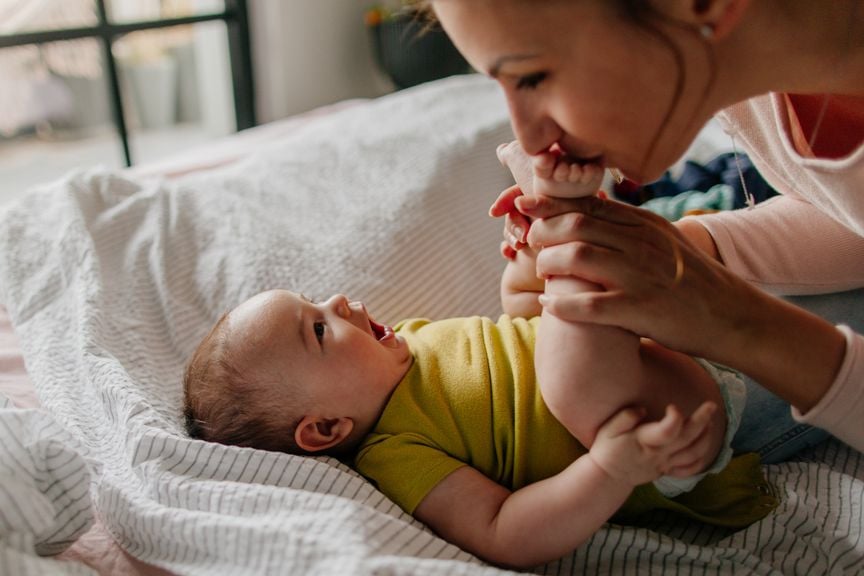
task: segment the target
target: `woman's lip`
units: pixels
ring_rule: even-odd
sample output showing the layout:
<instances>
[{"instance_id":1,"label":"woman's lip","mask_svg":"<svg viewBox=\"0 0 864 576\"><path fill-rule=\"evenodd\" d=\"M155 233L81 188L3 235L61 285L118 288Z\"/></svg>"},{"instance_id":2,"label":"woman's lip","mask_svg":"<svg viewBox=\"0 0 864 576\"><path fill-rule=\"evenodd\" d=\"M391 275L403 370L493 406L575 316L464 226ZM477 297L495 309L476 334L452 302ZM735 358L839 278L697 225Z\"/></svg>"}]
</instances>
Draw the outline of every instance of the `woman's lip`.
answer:
<instances>
[{"instance_id":1,"label":"woman's lip","mask_svg":"<svg viewBox=\"0 0 864 576\"><path fill-rule=\"evenodd\" d=\"M603 154L598 154L591 156L584 156L575 154L559 143L555 143L549 147L548 151L563 157L570 162L581 164L581 165L592 164L604 166L604 158Z\"/></svg>"}]
</instances>

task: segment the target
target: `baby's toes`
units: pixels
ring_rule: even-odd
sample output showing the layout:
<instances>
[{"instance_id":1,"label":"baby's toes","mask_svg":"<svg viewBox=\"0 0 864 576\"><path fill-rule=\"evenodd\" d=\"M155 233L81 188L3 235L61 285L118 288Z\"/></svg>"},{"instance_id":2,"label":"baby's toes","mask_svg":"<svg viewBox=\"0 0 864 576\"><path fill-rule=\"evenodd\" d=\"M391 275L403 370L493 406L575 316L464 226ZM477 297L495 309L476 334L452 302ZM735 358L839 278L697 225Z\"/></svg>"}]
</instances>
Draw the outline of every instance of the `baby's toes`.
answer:
<instances>
[{"instance_id":1,"label":"baby's toes","mask_svg":"<svg viewBox=\"0 0 864 576\"><path fill-rule=\"evenodd\" d=\"M588 184L597 180L601 180L603 171L597 164L587 164L589 165L582 166L578 181L582 184Z\"/></svg>"},{"instance_id":2,"label":"baby's toes","mask_svg":"<svg viewBox=\"0 0 864 576\"><path fill-rule=\"evenodd\" d=\"M572 169L572 165L565 161L559 159L559 161L554 169L553 178L556 182L563 183L570 181L571 173Z\"/></svg>"},{"instance_id":3,"label":"baby's toes","mask_svg":"<svg viewBox=\"0 0 864 576\"><path fill-rule=\"evenodd\" d=\"M556 169L556 158L553 154L546 152L542 152L532 157L532 164L535 176L544 179L552 179Z\"/></svg>"},{"instance_id":4,"label":"baby's toes","mask_svg":"<svg viewBox=\"0 0 864 576\"><path fill-rule=\"evenodd\" d=\"M576 163L570 165L568 176L568 182L576 184L577 183L583 183L583 179L584 167Z\"/></svg>"}]
</instances>

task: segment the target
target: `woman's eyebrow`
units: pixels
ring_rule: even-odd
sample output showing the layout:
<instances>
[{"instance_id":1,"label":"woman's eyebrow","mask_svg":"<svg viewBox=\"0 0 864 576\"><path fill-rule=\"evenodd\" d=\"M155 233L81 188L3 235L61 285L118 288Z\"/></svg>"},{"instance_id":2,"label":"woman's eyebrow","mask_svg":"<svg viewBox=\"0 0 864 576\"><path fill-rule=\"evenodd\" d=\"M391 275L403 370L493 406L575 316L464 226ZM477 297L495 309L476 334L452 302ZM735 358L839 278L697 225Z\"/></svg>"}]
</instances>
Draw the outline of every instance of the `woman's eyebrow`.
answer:
<instances>
[{"instance_id":1,"label":"woman's eyebrow","mask_svg":"<svg viewBox=\"0 0 864 576\"><path fill-rule=\"evenodd\" d=\"M497 78L500 73L500 70L502 66L510 62L517 61L521 61L538 57L538 54L514 54L512 55L507 55L499 57L488 70L488 75L492 78Z\"/></svg>"}]
</instances>

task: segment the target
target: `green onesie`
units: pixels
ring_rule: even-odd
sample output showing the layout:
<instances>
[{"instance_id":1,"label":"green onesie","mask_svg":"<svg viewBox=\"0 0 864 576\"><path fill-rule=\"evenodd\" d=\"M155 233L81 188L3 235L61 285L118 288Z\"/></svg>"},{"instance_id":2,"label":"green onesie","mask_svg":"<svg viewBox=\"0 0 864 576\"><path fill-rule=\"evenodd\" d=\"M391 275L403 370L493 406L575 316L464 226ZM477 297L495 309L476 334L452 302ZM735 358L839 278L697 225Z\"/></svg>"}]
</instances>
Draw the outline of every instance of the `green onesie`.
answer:
<instances>
[{"instance_id":1,"label":"green onesie","mask_svg":"<svg viewBox=\"0 0 864 576\"><path fill-rule=\"evenodd\" d=\"M406 340L414 357L413 365L395 390L374 429L363 442L355 458L356 469L408 513L412 513L427 494L452 471L468 464L511 491L557 474L587 451L550 413L543 402L534 371L534 344L539 318L528 320L503 316L497 322L479 317L449 319L435 322L419 319L405 321L395 328ZM668 509L712 524L741 528L763 517L777 504L762 474L757 455L738 456L719 475L710 475L692 491L672 499L662 496L652 484L638 487L613 519L620 522L638 523L645 513L658 509Z\"/></svg>"}]
</instances>

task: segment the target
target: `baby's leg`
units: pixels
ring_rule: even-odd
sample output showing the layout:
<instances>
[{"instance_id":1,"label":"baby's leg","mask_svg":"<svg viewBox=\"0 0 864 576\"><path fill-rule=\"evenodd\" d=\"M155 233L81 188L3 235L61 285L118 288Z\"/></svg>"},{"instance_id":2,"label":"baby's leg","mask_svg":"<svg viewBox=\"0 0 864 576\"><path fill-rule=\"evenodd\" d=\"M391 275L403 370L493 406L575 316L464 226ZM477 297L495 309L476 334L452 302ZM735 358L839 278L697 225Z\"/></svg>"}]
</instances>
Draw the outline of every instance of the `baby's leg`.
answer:
<instances>
[{"instance_id":1,"label":"baby's leg","mask_svg":"<svg viewBox=\"0 0 864 576\"><path fill-rule=\"evenodd\" d=\"M625 406L639 406L647 408L647 420L660 420L668 404L675 404L686 417L705 401L713 401L718 407L708 433L711 459L718 453L723 443L726 421L722 398L716 384L709 374L689 356L668 350L648 340L643 340L631 332L615 327L564 321L544 311L537 336L535 356L538 381L544 400L552 413L583 445L590 447L600 426ZM556 277L547 281L546 293L596 290L597 286L573 277Z\"/></svg>"},{"instance_id":2,"label":"baby's leg","mask_svg":"<svg viewBox=\"0 0 864 576\"><path fill-rule=\"evenodd\" d=\"M625 330L616 327L564 321L544 311L538 333L535 355L538 380L545 402L556 417L585 446L591 447L598 430L609 418L628 405L646 407L648 420L661 420L668 404L675 404L686 417L706 401L712 401L718 406L710 432L711 455L718 453L723 442L726 422L722 397L713 379L690 357L666 349ZM535 192L560 197L577 197L596 193L604 171L597 165L575 163L554 146L548 151L532 157ZM574 293L599 290L598 286L574 277L557 277L546 281L546 293Z\"/></svg>"}]
</instances>

